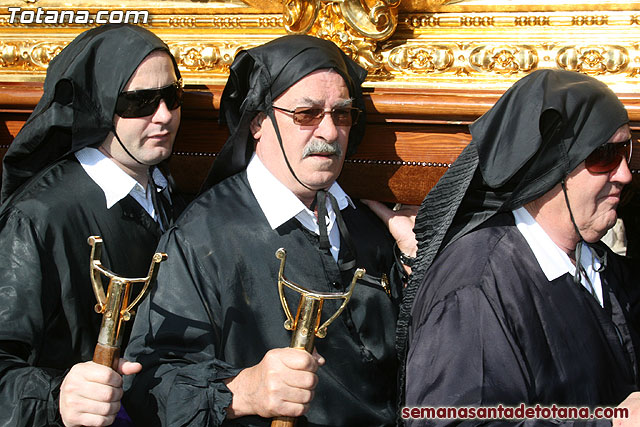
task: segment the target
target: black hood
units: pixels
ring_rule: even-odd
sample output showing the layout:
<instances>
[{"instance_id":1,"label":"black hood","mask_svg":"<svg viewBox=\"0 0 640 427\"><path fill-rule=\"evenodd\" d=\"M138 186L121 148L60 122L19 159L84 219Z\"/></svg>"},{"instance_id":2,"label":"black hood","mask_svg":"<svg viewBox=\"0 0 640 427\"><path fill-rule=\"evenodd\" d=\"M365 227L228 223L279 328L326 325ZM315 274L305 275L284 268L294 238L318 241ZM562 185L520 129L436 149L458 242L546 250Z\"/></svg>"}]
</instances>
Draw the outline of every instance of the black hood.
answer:
<instances>
[{"instance_id":1,"label":"black hood","mask_svg":"<svg viewBox=\"0 0 640 427\"><path fill-rule=\"evenodd\" d=\"M109 24L89 30L79 35L54 58L48 66L43 95L33 112L10 146L3 160L3 173L1 198L3 202L19 187L38 172L62 157L85 147L102 143L113 128L113 119L117 97L142 61L154 50L166 51L172 59L177 77L180 77L178 67L166 44L151 32L141 27L128 24Z\"/></svg>"},{"instance_id":2,"label":"black hood","mask_svg":"<svg viewBox=\"0 0 640 427\"><path fill-rule=\"evenodd\" d=\"M236 57L230 69L230 75L222 95L220 111L220 121L228 124L230 135L215 161L202 189L204 190L226 178L245 169L254 150L253 138L249 130L250 121L260 112L268 113L272 112L272 104L275 99L301 79L314 71L324 69L332 69L342 76L354 101L353 105L362 111L359 122L351 128L347 155L353 154L363 136L366 122L364 102L361 87L367 72L342 52L333 42L305 35L289 35L274 40L258 47L242 51Z\"/></svg>"}]
</instances>

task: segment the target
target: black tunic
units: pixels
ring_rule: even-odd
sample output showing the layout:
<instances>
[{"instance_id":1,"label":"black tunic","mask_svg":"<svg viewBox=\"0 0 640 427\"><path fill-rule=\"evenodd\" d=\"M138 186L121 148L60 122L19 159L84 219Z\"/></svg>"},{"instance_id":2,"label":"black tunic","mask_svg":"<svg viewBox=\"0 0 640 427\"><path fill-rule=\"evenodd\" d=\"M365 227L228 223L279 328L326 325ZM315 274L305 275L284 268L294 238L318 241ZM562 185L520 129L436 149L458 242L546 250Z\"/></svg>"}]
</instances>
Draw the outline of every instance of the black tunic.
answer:
<instances>
[{"instance_id":1,"label":"black tunic","mask_svg":"<svg viewBox=\"0 0 640 427\"><path fill-rule=\"evenodd\" d=\"M87 242L89 235L103 236L102 263L120 276L145 277L160 234L157 224L130 195L107 210L104 193L86 173L73 156L49 167L29 182L27 186L1 207L0 215L0 425L21 426L40 426L61 424L58 405L59 388L65 374L74 364L92 359L101 319L94 309L96 302L89 276L90 247Z\"/></svg>"},{"instance_id":2,"label":"black tunic","mask_svg":"<svg viewBox=\"0 0 640 427\"><path fill-rule=\"evenodd\" d=\"M511 214L500 214L476 230L454 242L439 255L425 276L425 284L417 293L412 313L406 380L406 406L494 406L500 403L510 406L526 405L599 406L617 406L629 393L638 389L638 367L635 346L636 334L627 321L629 305L620 284L630 279L613 253L609 253L609 265L601 275L605 305L603 309L583 286L575 284L569 273L549 282L523 236L516 228ZM455 420L428 421L434 424L456 423ZM503 420L497 420L498 425L508 424ZM541 421L529 422L539 426Z\"/></svg>"},{"instance_id":3,"label":"black tunic","mask_svg":"<svg viewBox=\"0 0 640 427\"><path fill-rule=\"evenodd\" d=\"M126 356L143 364L143 371L125 384L125 401L132 403L127 407L135 422L141 425L177 425L214 426L222 423L232 396L221 380L258 363L269 349L289 346L291 333L283 328L285 316L278 297L277 278L280 261L274 257L279 247L287 249L286 278L303 286L321 291L338 291L350 283L354 269L341 274L329 251L320 251L317 237L293 218L273 231L262 212L242 171L211 188L193 203L176 225L162 238L159 248L170 256L160 267L157 285L138 312ZM317 350L326 360L326 365L318 369L319 381L309 413L297 425L324 425L383 425L393 423L395 418L396 364L394 341L398 289L393 289L393 299L378 285L359 281L348 307L329 328L327 338L314 340ZM348 207L342 213L357 250L357 266L366 268L369 275L379 278L393 269L392 240L385 226L361 203L355 209ZM270 421L256 416L227 421L244 425L267 425ZM337 309L339 302L326 301L323 320ZM288 293L287 298L294 313L300 297Z\"/></svg>"}]
</instances>

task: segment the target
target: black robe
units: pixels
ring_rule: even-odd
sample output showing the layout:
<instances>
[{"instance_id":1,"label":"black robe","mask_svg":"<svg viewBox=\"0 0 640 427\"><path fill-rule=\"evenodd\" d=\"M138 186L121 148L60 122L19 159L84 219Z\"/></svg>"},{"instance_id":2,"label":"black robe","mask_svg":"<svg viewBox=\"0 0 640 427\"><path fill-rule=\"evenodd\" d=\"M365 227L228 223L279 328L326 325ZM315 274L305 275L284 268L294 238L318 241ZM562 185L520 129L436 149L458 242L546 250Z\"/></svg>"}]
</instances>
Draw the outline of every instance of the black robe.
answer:
<instances>
[{"instance_id":1,"label":"black robe","mask_svg":"<svg viewBox=\"0 0 640 427\"><path fill-rule=\"evenodd\" d=\"M319 291L336 292L349 285L354 269L341 274L329 251L320 252L317 236L307 230L294 218L274 230L270 227L249 186L244 171L209 189L192 204L174 227L162 239L158 249L168 254L168 260L160 266L157 285L138 311L127 353L128 359L142 362L143 372L125 380L125 399L130 415L138 425L216 426L224 422L225 410L233 397L221 380L236 375L240 370L258 364L269 349L289 346L292 334L283 327L285 316L278 296L277 277L280 262L274 254L281 247L288 251L284 275L293 282ZM370 426L393 424L395 417L396 377L396 357L394 342L399 280L392 280L392 297L379 285L360 280L345 311L328 329L327 338L314 340L317 350L327 361L318 371L319 381L309 412L297 425L365 425ZM355 209L347 207L342 214L357 250L356 266L366 268L369 275L379 278L393 269L392 239L383 223L361 203ZM255 416L226 421L225 425L268 425L271 421ZM323 320L335 311L339 302L325 301ZM287 298L294 314L300 297L288 292Z\"/></svg>"},{"instance_id":2,"label":"black robe","mask_svg":"<svg viewBox=\"0 0 640 427\"><path fill-rule=\"evenodd\" d=\"M638 387L637 335L628 322L629 302L620 285L631 280L613 253L609 251L609 265L601 275L605 304L603 309L582 285L576 285L569 273L549 282L523 236L517 229L512 214L500 214L450 245L438 256L426 274L424 284L417 293L413 307L406 375L406 406L495 406L500 403L509 406L527 405L596 406L616 406ZM416 424L440 425L461 422L454 420L416 420ZM527 425L542 425L544 420L530 420ZM496 425L507 425L505 420L496 420ZM483 422L477 420L464 425L475 425ZM610 425L610 421L602 420L603 425Z\"/></svg>"},{"instance_id":3,"label":"black robe","mask_svg":"<svg viewBox=\"0 0 640 427\"><path fill-rule=\"evenodd\" d=\"M124 277L145 277L160 234L159 227L140 205L129 195L107 210L103 191L86 173L72 155L41 172L2 206L0 216L0 425L21 426L61 425L58 402L59 390L65 374L76 363L92 360L102 316L93 311L96 302L89 276L90 247L86 239L93 234L103 237L102 263L107 268Z\"/></svg>"}]
</instances>

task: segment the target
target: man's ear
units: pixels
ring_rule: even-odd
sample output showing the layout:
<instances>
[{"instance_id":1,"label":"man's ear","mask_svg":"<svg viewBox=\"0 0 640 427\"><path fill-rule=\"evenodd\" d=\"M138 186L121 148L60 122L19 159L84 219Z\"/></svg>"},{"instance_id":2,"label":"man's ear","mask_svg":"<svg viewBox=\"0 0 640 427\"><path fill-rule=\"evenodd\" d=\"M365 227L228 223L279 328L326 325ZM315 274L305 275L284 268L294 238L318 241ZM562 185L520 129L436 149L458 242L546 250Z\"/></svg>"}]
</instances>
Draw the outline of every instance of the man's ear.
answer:
<instances>
[{"instance_id":1,"label":"man's ear","mask_svg":"<svg viewBox=\"0 0 640 427\"><path fill-rule=\"evenodd\" d=\"M252 120L250 124L250 131L253 137L256 141L260 139L262 132L262 123L266 117L266 116L263 112L259 112Z\"/></svg>"}]
</instances>

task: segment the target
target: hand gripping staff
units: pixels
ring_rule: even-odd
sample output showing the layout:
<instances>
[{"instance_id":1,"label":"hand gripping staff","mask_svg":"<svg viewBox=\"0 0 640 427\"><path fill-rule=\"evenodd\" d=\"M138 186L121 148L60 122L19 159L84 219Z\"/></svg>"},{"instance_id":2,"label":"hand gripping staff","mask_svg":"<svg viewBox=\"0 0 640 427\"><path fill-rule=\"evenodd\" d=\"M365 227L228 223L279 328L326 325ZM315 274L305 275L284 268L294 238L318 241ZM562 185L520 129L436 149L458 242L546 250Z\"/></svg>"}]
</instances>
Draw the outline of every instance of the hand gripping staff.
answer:
<instances>
[{"instance_id":1,"label":"hand gripping staff","mask_svg":"<svg viewBox=\"0 0 640 427\"><path fill-rule=\"evenodd\" d=\"M349 290L345 293L325 293L310 291L284 278L284 270L286 259L286 251L281 248L276 251L276 256L280 261L280 267L278 275L278 289L282 305L287 319L284 323L285 330L293 331L290 347L305 350L311 354L313 350L315 337L324 338L327 333L327 328L342 312L352 296L357 280L364 276L365 270L359 267L355 272ZM320 326L323 302L328 299L344 299L343 303L329 319ZM284 285L301 294L295 320L292 315L284 295ZM294 427L296 420L292 417L278 417L273 419L270 427Z\"/></svg>"},{"instance_id":2,"label":"hand gripping staff","mask_svg":"<svg viewBox=\"0 0 640 427\"><path fill-rule=\"evenodd\" d=\"M93 288L97 301L95 311L103 316L97 343L94 353L93 362L116 369L118 362L124 322L130 320L135 313L132 309L148 293L151 282L156 279L157 271L156 266L161 262L167 259L167 255L163 253L154 253L147 277L141 278L123 278L103 267L100 260L103 240L98 236L92 236L88 238L88 243L92 246L90 264L90 275ZM131 288L133 283L144 283L143 288L129 304L131 296ZM105 295L101 278L101 273L109 279L109 284Z\"/></svg>"}]
</instances>

